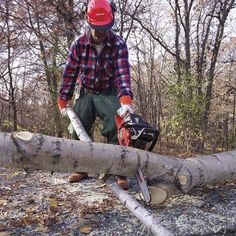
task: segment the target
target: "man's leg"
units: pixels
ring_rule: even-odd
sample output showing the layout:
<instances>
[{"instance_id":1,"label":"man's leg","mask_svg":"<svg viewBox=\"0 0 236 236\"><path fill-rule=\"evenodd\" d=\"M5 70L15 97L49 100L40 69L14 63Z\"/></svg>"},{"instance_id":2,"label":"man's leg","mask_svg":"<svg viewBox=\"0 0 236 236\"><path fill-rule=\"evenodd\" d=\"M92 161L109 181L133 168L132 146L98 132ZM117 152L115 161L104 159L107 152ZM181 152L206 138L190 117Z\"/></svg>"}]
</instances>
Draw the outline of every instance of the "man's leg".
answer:
<instances>
[{"instance_id":1,"label":"man's leg","mask_svg":"<svg viewBox=\"0 0 236 236\"><path fill-rule=\"evenodd\" d=\"M116 144L120 144L118 142L117 133L117 129L115 121L115 116L117 113L117 109L121 108L120 107L119 97L118 99L117 94L116 90L115 89L108 94L104 94L94 95L93 98L97 113L98 117L102 120L103 124L103 128L101 134L106 137L107 137L108 143ZM128 184L127 177L123 176L116 176L117 182L120 187L126 190L127 190L129 186Z\"/></svg>"},{"instance_id":2,"label":"man's leg","mask_svg":"<svg viewBox=\"0 0 236 236\"><path fill-rule=\"evenodd\" d=\"M88 135L91 136L91 129L96 117L96 113L92 98L92 95L87 93L82 89L80 93L80 97L76 101L75 106L74 104L74 109L77 115L80 119L83 126ZM88 177L88 174L84 172L78 172L71 174L68 179L70 183L78 182L82 180L83 179ZM71 124L70 123L69 130L69 131L74 139L79 140L79 139L74 130Z\"/></svg>"},{"instance_id":3,"label":"man's leg","mask_svg":"<svg viewBox=\"0 0 236 236\"><path fill-rule=\"evenodd\" d=\"M119 98L117 97L117 93L115 89L109 93L102 94L96 95L93 96L94 105L95 105L98 117L102 120L103 124L103 128L101 132L102 136L106 137L108 142L109 143L118 144L117 131L115 120L115 115L117 114L117 110L120 106Z\"/></svg>"}]
</instances>

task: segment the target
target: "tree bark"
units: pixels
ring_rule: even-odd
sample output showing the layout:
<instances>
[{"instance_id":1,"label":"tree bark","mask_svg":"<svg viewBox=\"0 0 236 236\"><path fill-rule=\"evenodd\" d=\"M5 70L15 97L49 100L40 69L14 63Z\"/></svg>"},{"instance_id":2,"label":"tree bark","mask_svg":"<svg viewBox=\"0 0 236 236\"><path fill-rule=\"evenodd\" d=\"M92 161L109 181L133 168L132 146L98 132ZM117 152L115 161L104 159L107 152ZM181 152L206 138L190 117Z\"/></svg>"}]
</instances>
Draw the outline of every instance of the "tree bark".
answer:
<instances>
[{"instance_id":1,"label":"tree bark","mask_svg":"<svg viewBox=\"0 0 236 236\"><path fill-rule=\"evenodd\" d=\"M144 208L133 198L126 192L118 187L116 183L108 179L106 182L111 190L112 190L120 201L148 228L153 235L160 236L172 236L174 235L160 224L160 219L157 218Z\"/></svg>"},{"instance_id":2,"label":"tree bark","mask_svg":"<svg viewBox=\"0 0 236 236\"><path fill-rule=\"evenodd\" d=\"M0 133L0 166L10 168L22 168L26 170L37 170L39 169L49 171L68 171L72 172L76 171L92 173L104 173L116 175L131 176L135 176L139 166L148 180L149 185L153 186L151 193L156 198L156 193L162 192L161 200L158 199L151 203L154 205L164 201L171 196L180 192L185 193L197 186L202 186L217 183L229 179L236 180L236 151L232 151L205 156L187 159L182 159L174 157L167 157L141 150L117 145L70 140L25 132L17 132L15 133Z\"/></svg>"}]
</instances>

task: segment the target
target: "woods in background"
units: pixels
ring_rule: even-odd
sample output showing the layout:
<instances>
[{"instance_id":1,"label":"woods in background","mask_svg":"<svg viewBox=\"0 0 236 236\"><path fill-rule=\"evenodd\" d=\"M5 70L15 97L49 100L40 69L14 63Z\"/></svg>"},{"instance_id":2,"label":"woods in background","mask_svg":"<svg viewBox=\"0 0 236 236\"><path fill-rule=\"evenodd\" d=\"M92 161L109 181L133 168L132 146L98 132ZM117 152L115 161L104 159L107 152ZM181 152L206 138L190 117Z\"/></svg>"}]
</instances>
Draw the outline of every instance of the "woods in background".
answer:
<instances>
[{"instance_id":1,"label":"woods in background","mask_svg":"<svg viewBox=\"0 0 236 236\"><path fill-rule=\"evenodd\" d=\"M213 152L229 150L236 147L235 133L236 81L236 56L235 17L235 0L212 1L204 0L195 1L191 0L150 0L146 1L116 0L117 12L117 22L114 28L128 43L130 56L136 112L142 115L144 119L161 130L161 138L159 142L159 151L165 149L169 150L174 149L176 153L191 152ZM56 103L61 76L69 45L76 36L80 34L85 23L80 13L80 1L74 0L2 0L0 6L0 112L0 132L8 132L26 130L59 137L66 136L67 122L61 118Z\"/></svg>"}]
</instances>

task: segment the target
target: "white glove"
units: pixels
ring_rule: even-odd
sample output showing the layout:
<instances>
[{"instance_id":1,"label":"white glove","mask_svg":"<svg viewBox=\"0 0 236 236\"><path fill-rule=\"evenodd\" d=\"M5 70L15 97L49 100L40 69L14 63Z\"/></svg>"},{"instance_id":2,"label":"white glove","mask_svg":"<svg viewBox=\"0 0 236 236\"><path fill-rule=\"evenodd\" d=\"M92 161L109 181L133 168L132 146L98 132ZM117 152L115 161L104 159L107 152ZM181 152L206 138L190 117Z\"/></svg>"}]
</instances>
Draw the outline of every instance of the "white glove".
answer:
<instances>
[{"instance_id":1,"label":"white glove","mask_svg":"<svg viewBox=\"0 0 236 236\"><path fill-rule=\"evenodd\" d=\"M60 108L60 112L63 117L66 117L67 116L67 112L66 108L62 108L61 110Z\"/></svg>"},{"instance_id":2,"label":"white glove","mask_svg":"<svg viewBox=\"0 0 236 236\"><path fill-rule=\"evenodd\" d=\"M131 105L129 104L121 104L121 107L117 110L117 114L121 117L126 117L124 116L128 113L133 113L133 110Z\"/></svg>"}]
</instances>

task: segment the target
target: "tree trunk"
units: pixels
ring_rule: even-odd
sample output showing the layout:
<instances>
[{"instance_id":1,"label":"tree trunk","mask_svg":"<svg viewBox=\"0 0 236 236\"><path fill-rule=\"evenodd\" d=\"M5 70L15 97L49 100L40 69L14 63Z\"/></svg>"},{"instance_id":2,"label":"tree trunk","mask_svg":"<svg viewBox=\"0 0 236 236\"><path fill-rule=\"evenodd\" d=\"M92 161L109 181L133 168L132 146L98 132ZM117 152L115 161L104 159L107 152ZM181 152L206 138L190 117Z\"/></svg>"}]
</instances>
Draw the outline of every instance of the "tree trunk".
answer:
<instances>
[{"instance_id":1,"label":"tree trunk","mask_svg":"<svg viewBox=\"0 0 236 236\"><path fill-rule=\"evenodd\" d=\"M174 194L182 192L187 192L194 187L217 183L229 179L236 180L236 151L227 152L189 159L183 159L172 157L167 157L134 148L102 143L85 142L74 140L70 140L30 133L28 132L18 132L14 133L0 133L0 166L4 167L21 168L28 170L67 171L73 172L78 171L92 173L104 173L116 175L135 176L140 166L149 183L152 196L155 200L152 204L156 204L164 201ZM159 198L156 193L160 194Z\"/></svg>"},{"instance_id":2,"label":"tree trunk","mask_svg":"<svg viewBox=\"0 0 236 236\"><path fill-rule=\"evenodd\" d=\"M219 21L215 38L215 41L213 47L212 54L209 71L208 80L206 88L206 92L205 99L206 102L204 116L204 120L205 132L207 131L211 105L212 98L213 94L212 95L213 89L213 85L215 78L215 73L216 67L219 51L222 41L224 35L225 23L228 17L228 15L230 11L233 7L235 2L235 0L227 0L223 2L219 1L220 7L220 9L217 14L217 17Z\"/></svg>"}]
</instances>

